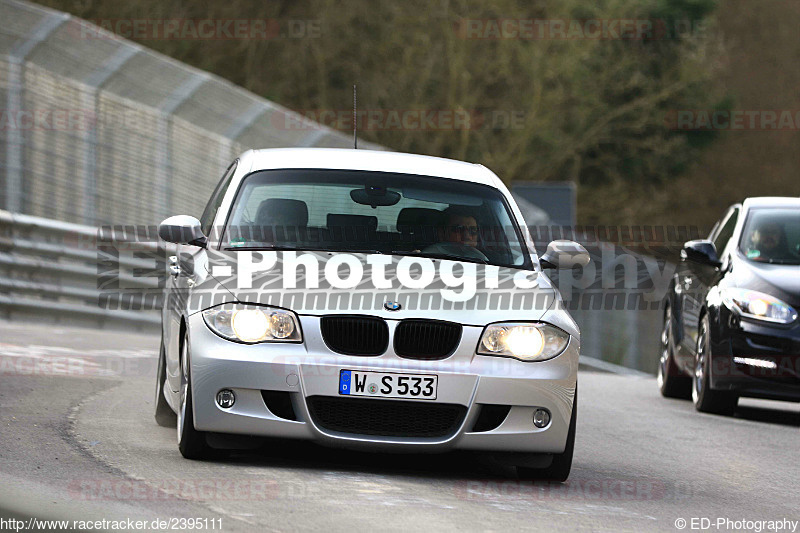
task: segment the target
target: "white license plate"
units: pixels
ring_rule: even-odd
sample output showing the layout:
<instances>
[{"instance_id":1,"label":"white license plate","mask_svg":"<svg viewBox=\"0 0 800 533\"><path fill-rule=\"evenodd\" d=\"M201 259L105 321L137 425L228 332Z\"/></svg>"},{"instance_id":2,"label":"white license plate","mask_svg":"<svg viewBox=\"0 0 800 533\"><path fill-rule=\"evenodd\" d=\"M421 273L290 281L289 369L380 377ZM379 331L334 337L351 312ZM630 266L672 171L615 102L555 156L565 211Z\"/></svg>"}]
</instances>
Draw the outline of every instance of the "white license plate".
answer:
<instances>
[{"instance_id":1,"label":"white license plate","mask_svg":"<svg viewBox=\"0 0 800 533\"><path fill-rule=\"evenodd\" d=\"M407 398L431 400L435 400L437 395L438 381L438 375L432 375L372 372L349 370L340 370L339 395L362 396L388 398Z\"/></svg>"}]
</instances>

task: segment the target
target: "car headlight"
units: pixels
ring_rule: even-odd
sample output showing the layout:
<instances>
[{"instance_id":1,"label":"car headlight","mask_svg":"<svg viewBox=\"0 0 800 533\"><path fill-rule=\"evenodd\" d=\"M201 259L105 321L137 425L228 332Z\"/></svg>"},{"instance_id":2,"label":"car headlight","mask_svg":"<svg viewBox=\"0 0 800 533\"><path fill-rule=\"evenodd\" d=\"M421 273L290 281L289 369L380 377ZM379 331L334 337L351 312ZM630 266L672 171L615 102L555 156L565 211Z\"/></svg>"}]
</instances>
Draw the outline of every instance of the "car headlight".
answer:
<instances>
[{"instance_id":1,"label":"car headlight","mask_svg":"<svg viewBox=\"0 0 800 533\"><path fill-rule=\"evenodd\" d=\"M798 315L796 310L788 304L779 299L767 294L750 290L735 288L726 288L721 291L723 301L728 307L737 311L744 317L776 323L787 324L794 322Z\"/></svg>"},{"instance_id":2,"label":"car headlight","mask_svg":"<svg viewBox=\"0 0 800 533\"><path fill-rule=\"evenodd\" d=\"M542 323L500 323L489 325L484 330L478 348L478 354L485 355L512 357L524 361L541 361L553 358L562 353L566 348L569 342L569 334L553 326Z\"/></svg>"},{"instance_id":3,"label":"car headlight","mask_svg":"<svg viewBox=\"0 0 800 533\"><path fill-rule=\"evenodd\" d=\"M205 322L210 329L220 336L229 340L247 343L272 342L301 342L302 338L297 317L293 312L278 308L241 304L225 304L204 310L202 314Z\"/></svg>"}]
</instances>

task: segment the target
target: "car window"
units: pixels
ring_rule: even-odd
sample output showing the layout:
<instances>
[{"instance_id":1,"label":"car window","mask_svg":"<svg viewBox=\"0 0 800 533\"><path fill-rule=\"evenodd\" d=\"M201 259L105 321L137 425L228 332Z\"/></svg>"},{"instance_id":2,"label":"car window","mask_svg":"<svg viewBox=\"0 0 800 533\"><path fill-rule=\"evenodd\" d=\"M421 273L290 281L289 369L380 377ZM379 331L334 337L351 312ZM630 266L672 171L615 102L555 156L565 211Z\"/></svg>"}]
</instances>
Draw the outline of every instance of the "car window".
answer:
<instances>
[{"instance_id":1,"label":"car window","mask_svg":"<svg viewBox=\"0 0 800 533\"><path fill-rule=\"evenodd\" d=\"M764 208L750 210L739 244L740 251L751 261L771 263L796 265L800 264L800 212L796 209Z\"/></svg>"},{"instance_id":2,"label":"car window","mask_svg":"<svg viewBox=\"0 0 800 533\"><path fill-rule=\"evenodd\" d=\"M212 225L222 201L229 186L238 164L238 160L232 163L228 168L214 191L200 219L201 224L201 228L206 236L210 235Z\"/></svg>"},{"instance_id":3,"label":"car window","mask_svg":"<svg viewBox=\"0 0 800 533\"><path fill-rule=\"evenodd\" d=\"M254 187L251 191L240 215L241 220L250 223L261 204L270 198L289 199L305 202L308 212L307 226L322 227L328 225L328 214L345 214L361 217L374 218L376 227L390 228L396 225L400 212L407 208L429 208L442 210L448 207L447 203L420 200L410 198L389 206L380 206L380 209L354 202L348 195L349 190L339 190L340 186L321 186L317 184L276 184L269 186ZM344 185L351 188L353 185Z\"/></svg>"},{"instance_id":4,"label":"car window","mask_svg":"<svg viewBox=\"0 0 800 533\"><path fill-rule=\"evenodd\" d=\"M718 220L714 225L708 235L708 240L709 240L713 241L717 233L717 231L720 225L721 220Z\"/></svg>"},{"instance_id":5,"label":"car window","mask_svg":"<svg viewBox=\"0 0 800 533\"><path fill-rule=\"evenodd\" d=\"M721 255L725 249L734 232L738 218L739 212L739 208L735 208L730 213L725 221L721 224L717 234L713 239L713 242L718 255Z\"/></svg>"},{"instance_id":6,"label":"car window","mask_svg":"<svg viewBox=\"0 0 800 533\"><path fill-rule=\"evenodd\" d=\"M530 267L529 259L503 194L494 187L452 179L391 173L344 170L288 169L255 172L244 179L233 205L223 240L223 246L233 248L265 246L275 248L373 252L455 258L459 260L482 262L506 266Z\"/></svg>"}]
</instances>

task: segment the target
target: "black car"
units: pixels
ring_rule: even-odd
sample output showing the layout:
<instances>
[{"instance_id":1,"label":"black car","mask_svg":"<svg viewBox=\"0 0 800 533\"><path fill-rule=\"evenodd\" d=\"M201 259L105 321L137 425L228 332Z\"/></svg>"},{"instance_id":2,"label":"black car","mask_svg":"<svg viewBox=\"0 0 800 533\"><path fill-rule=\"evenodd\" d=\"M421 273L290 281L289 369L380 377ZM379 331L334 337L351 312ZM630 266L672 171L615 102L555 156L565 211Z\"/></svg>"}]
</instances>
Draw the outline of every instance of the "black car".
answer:
<instances>
[{"instance_id":1,"label":"black car","mask_svg":"<svg viewBox=\"0 0 800 533\"><path fill-rule=\"evenodd\" d=\"M715 226L708 239L686 242L681 252L681 260L664 301L664 314L658 382L662 395L669 397L691 397L698 411L726 414L732 413L740 396L800 402L800 323L797 311L800 307L800 198L749 198L741 204L731 206Z\"/></svg>"}]
</instances>

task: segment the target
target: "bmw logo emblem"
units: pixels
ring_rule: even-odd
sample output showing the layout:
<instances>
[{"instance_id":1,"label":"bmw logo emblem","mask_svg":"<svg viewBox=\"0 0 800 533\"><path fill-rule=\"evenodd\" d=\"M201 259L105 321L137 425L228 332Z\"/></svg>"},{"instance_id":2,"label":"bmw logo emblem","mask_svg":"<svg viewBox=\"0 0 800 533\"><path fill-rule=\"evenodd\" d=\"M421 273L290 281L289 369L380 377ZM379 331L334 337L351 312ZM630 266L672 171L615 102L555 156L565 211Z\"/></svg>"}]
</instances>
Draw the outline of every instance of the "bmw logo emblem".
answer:
<instances>
[{"instance_id":1,"label":"bmw logo emblem","mask_svg":"<svg viewBox=\"0 0 800 533\"><path fill-rule=\"evenodd\" d=\"M389 311L397 311L401 309L401 304L397 302L391 301L386 301L384 304L384 308Z\"/></svg>"}]
</instances>

